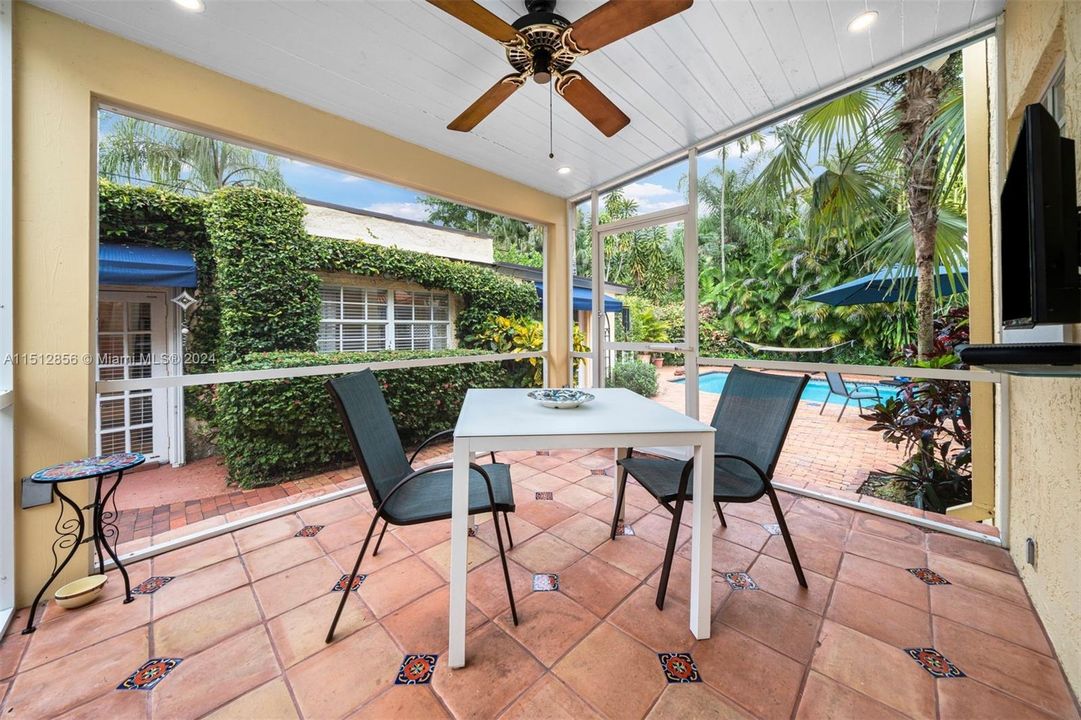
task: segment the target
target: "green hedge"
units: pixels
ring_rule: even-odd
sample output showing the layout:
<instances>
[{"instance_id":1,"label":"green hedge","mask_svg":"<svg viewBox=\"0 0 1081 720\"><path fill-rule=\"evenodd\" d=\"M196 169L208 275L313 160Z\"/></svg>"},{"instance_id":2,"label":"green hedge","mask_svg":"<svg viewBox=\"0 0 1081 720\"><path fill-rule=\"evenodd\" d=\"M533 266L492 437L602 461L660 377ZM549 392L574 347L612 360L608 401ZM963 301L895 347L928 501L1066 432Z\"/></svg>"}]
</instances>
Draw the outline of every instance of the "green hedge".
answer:
<instances>
[{"instance_id":1,"label":"green hedge","mask_svg":"<svg viewBox=\"0 0 1081 720\"><path fill-rule=\"evenodd\" d=\"M351 451L340 421L324 385L329 376L284 379L219 385L215 399L217 442L232 481L244 487L265 485L352 461ZM471 387L499 387L508 385L507 372L496 362L413 368L377 372L404 443L412 445L437 431L454 426L466 390ZM301 352L252 354L224 369L249 370L390 361L436 357L479 355L480 351L446 350L434 352L322 353Z\"/></svg>"},{"instance_id":2,"label":"green hedge","mask_svg":"<svg viewBox=\"0 0 1081 720\"><path fill-rule=\"evenodd\" d=\"M219 298L221 309L218 358L230 361L254 352L314 349L320 319L319 279L310 269L310 240L303 228L304 206L297 198L283 193L253 188L228 187L216 191L209 199L206 216L207 231L217 265Z\"/></svg>"},{"instance_id":3,"label":"green hedge","mask_svg":"<svg viewBox=\"0 0 1081 720\"><path fill-rule=\"evenodd\" d=\"M532 284L466 262L450 260L422 253L361 242L319 237L311 237L315 269L325 272L342 272L365 276L380 276L417 283L427 288L444 289L463 297L465 307L457 313L457 335L461 341L477 333L491 316L528 316L535 312L538 302L536 290Z\"/></svg>"}]
</instances>

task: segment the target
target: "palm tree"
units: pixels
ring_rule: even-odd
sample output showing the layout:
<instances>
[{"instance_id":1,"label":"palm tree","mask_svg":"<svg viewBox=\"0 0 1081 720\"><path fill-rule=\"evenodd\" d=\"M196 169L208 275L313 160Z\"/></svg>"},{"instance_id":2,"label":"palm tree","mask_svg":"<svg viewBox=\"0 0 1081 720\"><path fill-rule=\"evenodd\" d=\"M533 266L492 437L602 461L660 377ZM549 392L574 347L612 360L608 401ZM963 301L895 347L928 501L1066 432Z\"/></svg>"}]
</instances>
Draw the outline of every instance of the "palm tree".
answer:
<instances>
[{"instance_id":1,"label":"palm tree","mask_svg":"<svg viewBox=\"0 0 1081 720\"><path fill-rule=\"evenodd\" d=\"M119 118L102 141L99 150L99 170L102 176L117 182L146 181L184 193L209 193L226 186L253 186L285 192L291 192L281 173L277 157L202 135L187 132L130 117Z\"/></svg>"},{"instance_id":2,"label":"palm tree","mask_svg":"<svg viewBox=\"0 0 1081 720\"><path fill-rule=\"evenodd\" d=\"M945 266L956 279L965 260L963 166L963 104L960 75L960 53L955 53L946 60L917 67L876 86L860 89L823 105L776 129L778 146L766 166L753 183L757 196L798 194L807 204L809 240L820 247L830 245L860 251L869 265L915 267L916 287L917 343L919 357L924 360L933 349L933 316L938 266Z\"/></svg>"}]
</instances>

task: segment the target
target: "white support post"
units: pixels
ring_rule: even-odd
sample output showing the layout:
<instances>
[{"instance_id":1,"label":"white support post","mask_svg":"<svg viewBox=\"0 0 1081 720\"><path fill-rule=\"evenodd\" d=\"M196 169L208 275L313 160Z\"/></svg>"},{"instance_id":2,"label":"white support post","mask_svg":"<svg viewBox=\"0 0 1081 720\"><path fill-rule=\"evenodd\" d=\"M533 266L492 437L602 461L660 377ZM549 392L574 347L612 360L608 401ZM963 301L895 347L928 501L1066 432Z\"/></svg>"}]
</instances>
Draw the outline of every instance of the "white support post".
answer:
<instances>
[{"instance_id":1,"label":"white support post","mask_svg":"<svg viewBox=\"0 0 1081 720\"><path fill-rule=\"evenodd\" d=\"M456 439L454 443L452 481L451 555L450 561L449 640L448 663L451 668L459 668L465 666L466 596L468 539L467 531L469 483L469 465L474 456L469 447L468 440Z\"/></svg>"},{"instance_id":2,"label":"white support post","mask_svg":"<svg viewBox=\"0 0 1081 720\"><path fill-rule=\"evenodd\" d=\"M13 286L13 174L12 158L13 144L12 121L12 21L13 3L9 0L0 0L0 635L4 631L13 614L15 601L14 532L14 423L13 368L11 364L3 361L12 350Z\"/></svg>"},{"instance_id":3,"label":"white support post","mask_svg":"<svg viewBox=\"0 0 1081 720\"><path fill-rule=\"evenodd\" d=\"M699 376L698 363L699 327L698 224L697 151L693 147L688 154L688 208L684 225L684 294L685 332L684 343L688 348L684 355L685 390L685 412L689 416L697 419L699 414Z\"/></svg>"},{"instance_id":4,"label":"white support post","mask_svg":"<svg viewBox=\"0 0 1081 720\"><path fill-rule=\"evenodd\" d=\"M599 195L595 190L591 195L592 290L592 308L591 337L593 361L593 387L601 388L605 386L605 367L606 361L604 343L604 280L605 276L604 257L604 245L599 232Z\"/></svg>"},{"instance_id":5,"label":"white support post","mask_svg":"<svg viewBox=\"0 0 1081 720\"><path fill-rule=\"evenodd\" d=\"M690 630L698 640L710 638L712 577L712 539L714 436L710 433L700 444L694 447L693 480L693 509L691 546Z\"/></svg>"}]
</instances>

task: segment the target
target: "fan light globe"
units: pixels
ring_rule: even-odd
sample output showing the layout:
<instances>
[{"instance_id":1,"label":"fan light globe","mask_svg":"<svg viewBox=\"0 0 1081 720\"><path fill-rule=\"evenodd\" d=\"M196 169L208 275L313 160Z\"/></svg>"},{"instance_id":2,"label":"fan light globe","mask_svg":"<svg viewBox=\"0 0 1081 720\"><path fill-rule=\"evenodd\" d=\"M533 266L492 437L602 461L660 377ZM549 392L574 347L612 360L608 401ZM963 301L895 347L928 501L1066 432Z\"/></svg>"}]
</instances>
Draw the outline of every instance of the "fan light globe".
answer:
<instances>
[{"instance_id":1,"label":"fan light globe","mask_svg":"<svg viewBox=\"0 0 1081 720\"><path fill-rule=\"evenodd\" d=\"M858 33L867 29L877 20L878 12L874 10L868 10L856 16L849 23L847 27L850 33Z\"/></svg>"}]
</instances>

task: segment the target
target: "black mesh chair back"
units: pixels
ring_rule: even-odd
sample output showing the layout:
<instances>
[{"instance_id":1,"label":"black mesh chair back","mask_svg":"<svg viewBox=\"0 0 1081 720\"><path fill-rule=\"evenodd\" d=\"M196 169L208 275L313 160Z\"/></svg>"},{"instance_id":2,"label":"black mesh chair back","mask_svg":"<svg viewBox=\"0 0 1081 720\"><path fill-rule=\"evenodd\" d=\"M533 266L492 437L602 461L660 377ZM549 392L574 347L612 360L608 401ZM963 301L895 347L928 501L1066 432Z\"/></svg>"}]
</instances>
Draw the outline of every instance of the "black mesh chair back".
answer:
<instances>
[{"instance_id":1,"label":"black mesh chair back","mask_svg":"<svg viewBox=\"0 0 1081 720\"><path fill-rule=\"evenodd\" d=\"M337 406L347 428L348 434L355 456L372 498L374 505L378 506L394 486L412 471L405 454L401 440L377 379L369 369L356 373L329 380L326 385Z\"/></svg>"},{"instance_id":2,"label":"black mesh chair back","mask_svg":"<svg viewBox=\"0 0 1081 720\"><path fill-rule=\"evenodd\" d=\"M840 373L832 372L826 372L826 378L831 392L843 396L847 396L849 392Z\"/></svg>"},{"instance_id":3,"label":"black mesh chair back","mask_svg":"<svg viewBox=\"0 0 1081 720\"><path fill-rule=\"evenodd\" d=\"M801 396L808 379L807 375L791 376L754 372L735 366L728 375L712 423L717 430L715 438L715 452L735 454L752 461L771 479Z\"/></svg>"}]
</instances>

